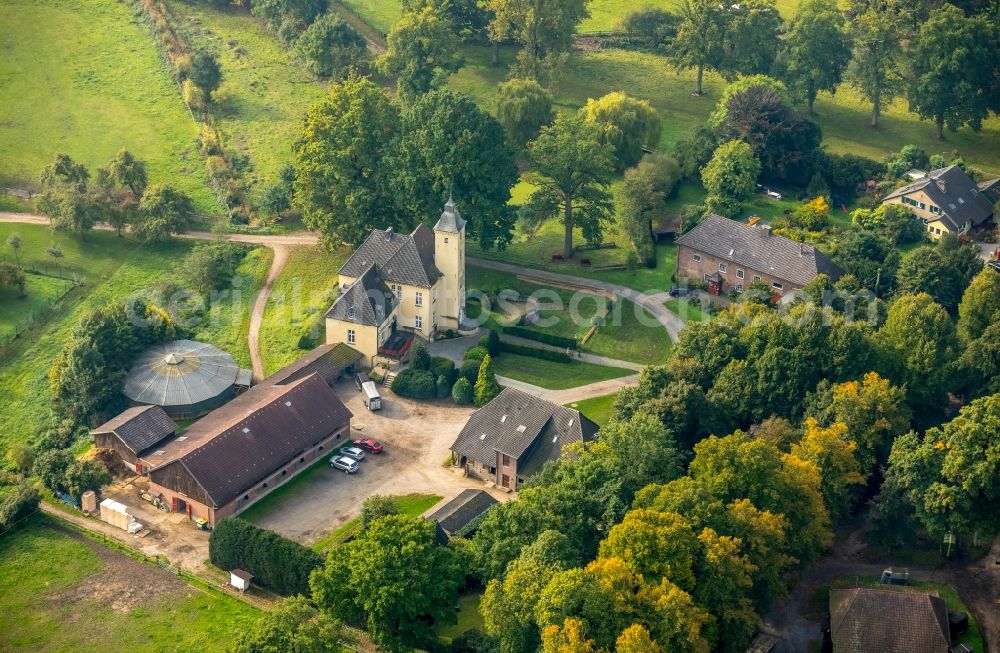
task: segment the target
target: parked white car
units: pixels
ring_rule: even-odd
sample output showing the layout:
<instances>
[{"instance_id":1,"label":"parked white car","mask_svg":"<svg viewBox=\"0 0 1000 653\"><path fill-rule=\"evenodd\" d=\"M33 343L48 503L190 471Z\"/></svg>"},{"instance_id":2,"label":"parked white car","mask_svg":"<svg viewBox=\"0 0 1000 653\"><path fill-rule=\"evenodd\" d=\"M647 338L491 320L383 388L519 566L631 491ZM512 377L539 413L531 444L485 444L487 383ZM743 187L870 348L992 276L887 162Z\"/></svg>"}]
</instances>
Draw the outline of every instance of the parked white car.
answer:
<instances>
[{"instance_id":1,"label":"parked white car","mask_svg":"<svg viewBox=\"0 0 1000 653\"><path fill-rule=\"evenodd\" d=\"M339 456L332 459L330 464L333 468L341 470L348 474L354 473L359 470L359 464L357 461L345 456Z\"/></svg>"}]
</instances>

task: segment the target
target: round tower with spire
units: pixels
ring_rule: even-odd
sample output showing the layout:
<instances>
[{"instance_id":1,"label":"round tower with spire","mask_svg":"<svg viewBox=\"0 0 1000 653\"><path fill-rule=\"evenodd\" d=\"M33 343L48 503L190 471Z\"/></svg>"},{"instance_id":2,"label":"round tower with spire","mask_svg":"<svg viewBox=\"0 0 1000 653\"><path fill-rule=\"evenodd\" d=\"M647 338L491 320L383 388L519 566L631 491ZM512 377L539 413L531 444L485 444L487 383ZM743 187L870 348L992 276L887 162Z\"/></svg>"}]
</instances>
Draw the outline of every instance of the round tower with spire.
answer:
<instances>
[{"instance_id":1,"label":"round tower with spire","mask_svg":"<svg viewBox=\"0 0 1000 653\"><path fill-rule=\"evenodd\" d=\"M433 229L435 236L435 250L434 257L435 265L442 274L438 291L436 311L438 328L445 329L458 329L464 318L465 296L465 222L450 196L441 215Z\"/></svg>"}]
</instances>

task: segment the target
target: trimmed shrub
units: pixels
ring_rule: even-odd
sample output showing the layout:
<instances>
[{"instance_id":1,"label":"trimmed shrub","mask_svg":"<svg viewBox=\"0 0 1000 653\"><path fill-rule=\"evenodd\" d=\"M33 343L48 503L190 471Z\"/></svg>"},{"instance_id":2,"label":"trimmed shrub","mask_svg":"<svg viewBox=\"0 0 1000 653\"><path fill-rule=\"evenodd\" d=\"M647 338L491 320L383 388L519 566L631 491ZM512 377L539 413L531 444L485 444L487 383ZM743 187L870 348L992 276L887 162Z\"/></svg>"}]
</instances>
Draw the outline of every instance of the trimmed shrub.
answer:
<instances>
[{"instance_id":1,"label":"trimmed shrub","mask_svg":"<svg viewBox=\"0 0 1000 653\"><path fill-rule=\"evenodd\" d=\"M318 553L272 531L260 528L242 519L232 517L219 520L210 536L209 545L210 562L226 571L236 568L245 570L252 574L256 583L279 594L286 595L301 594L309 596L309 576L314 569L322 565L323 559Z\"/></svg>"},{"instance_id":2,"label":"trimmed shrub","mask_svg":"<svg viewBox=\"0 0 1000 653\"><path fill-rule=\"evenodd\" d=\"M488 355L484 358L478 374L477 381L474 388L474 399L476 406L483 406L488 403L500 393L501 389L496 379L492 364L492 358Z\"/></svg>"},{"instance_id":3,"label":"trimmed shrub","mask_svg":"<svg viewBox=\"0 0 1000 653\"><path fill-rule=\"evenodd\" d=\"M465 361L461 366L458 373L459 379L463 378L467 380L470 385L474 385L478 375L478 371L481 361L471 359Z\"/></svg>"},{"instance_id":4,"label":"trimmed shrub","mask_svg":"<svg viewBox=\"0 0 1000 653\"><path fill-rule=\"evenodd\" d=\"M495 329L491 329L486 339L486 348L490 355L495 357L502 352L502 345L500 339L500 334L502 329L499 328Z\"/></svg>"},{"instance_id":5,"label":"trimmed shrub","mask_svg":"<svg viewBox=\"0 0 1000 653\"><path fill-rule=\"evenodd\" d=\"M463 358L467 361L476 361L481 362L489 353L487 349L483 347L476 346L466 351Z\"/></svg>"},{"instance_id":6,"label":"trimmed shrub","mask_svg":"<svg viewBox=\"0 0 1000 653\"><path fill-rule=\"evenodd\" d=\"M409 357L410 367L417 370L427 371L431 369L431 358L425 347L421 344L417 344L411 348Z\"/></svg>"},{"instance_id":7,"label":"trimmed shrub","mask_svg":"<svg viewBox=\"0 0 1000 653\"><path fill-rule=\"evenodd\" d=\"M436 394L436 377L429 371L411 367L403 370L396 376L391 385L391 390L399 396L422 400L434 398Z\"/></svg>"},{"instance_id":8,"label":"trimmed shrub","mask_svg":"<svg viewBox=\"0 0 1000 653\"><path fill-rule=\"evenodd\" d=\"M457 380L452 388L451 395L454 402L458 405L472 405L474 398L474 394L473 383L463 376ZM478 375L478 367L476 371Z\"/></svg>"},{"instance_id":9,"label":"trimmed shrub","mask_svg":"<svg viewBox=\"0 0 1000 653\"><path fill-rule=\"evenodd\" d=\"M453 361L444 357L432 357L429 371L437 377L444 376L447 380L449 387L454 383L457 376L455 365Z\"/></svg>"},{"instance_id":10,"label":"trimmed shrub","mask_svg":"<svg viewBox=\"0 0 1000 653\"><path fill-rule=\"evenodd\" d=\"M445 398L449 396L452 384L448 378L444 375L438 375L436 382L436 398Z\"/></svg>"},{"instance_id":11,"label":"trimmed shrub","mask_svg":"<svg viewBox=\"0 0 1000 653\"><path fill-rule=\"evenodd\" d=\"M649 269L655 268L657 264L655 246L652 240L647 240L640 246L640 254L644 266Z\"/></svg>"},{"instance_id":12,"label":"trimmed shrub","mask_svg":"<svg viewBox=\"0 0 1000 653\"><path fill-rule=\"evenodd\" d=\"M504 332L509 335L515 336L559 347L574 349L578 349L578 343L576 339L538 331L528 328L517 326L506 327ZM501 346L504 351L509 343L504 342Z\"/></svg>"},{"instance_id":13,"label":"trimmed shrub","mask_svg":"<svg viewBox=\"0 0 1000 653\"><path fill-rule=\"evenodd\" d=\"M507 342L503 342L503 351L506 352L562 363L568 363L572 360L570 356L563 351L550 350Z\"/></svg>"}]
</instances>

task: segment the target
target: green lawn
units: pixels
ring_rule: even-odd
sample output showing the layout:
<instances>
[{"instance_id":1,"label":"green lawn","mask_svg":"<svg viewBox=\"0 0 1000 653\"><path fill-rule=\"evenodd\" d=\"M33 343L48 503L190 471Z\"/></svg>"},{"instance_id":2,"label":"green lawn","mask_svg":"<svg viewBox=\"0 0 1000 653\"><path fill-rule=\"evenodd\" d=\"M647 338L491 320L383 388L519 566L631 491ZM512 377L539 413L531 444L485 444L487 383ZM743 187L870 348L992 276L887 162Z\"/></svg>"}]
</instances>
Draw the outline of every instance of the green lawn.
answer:
<instances>
[{"instance_id":1,"label":"green lawn","mask_svg":"<svg viewBox=\"0 0 1000 653\"><path fill-rule=\"evenodd\" d=\"M215 8L209 3L172 0L170 4L179 24L179 32L194 48L205 47L217 54L224 74L223 82L213 99L216 122L232 151L249 157L252 168L244 177L252 187L275 181L281 167L292 160L291 144L298 134L306 109L324 95L324 89L285 45L281 43L244 8Z\"/></svg>"},{"instance_id":2,"label":"green lawn","mask_svg":"<svg viewBox=\"0 0 1000 653\"><path fill-rule=\"evenodd\" d=\"M36 184L43 167L51 162L56 152L65 152L94 170L106 164L122 146L147 162L150 182L167 182L193 196L198 209L211 214L222 211L209 187L195 141L198 130L184 105L149 29L132 3L97 0L11 0L0 4L0 43L4 44L0 62L0 95L3 107L0 117L0 183L15 185Z\"/></svg>"},{"instance_id":3,"label":"green lawn","mask_svg":"<svg viewBox=\"0 0 1000 653\"><path fill-rule=\"evenodd\" d=\"M480 593L466 594L459 597L457 609L457 623L439 626L435 630L436 634L444 643L449 644L457 637L469 630L476 629L480 631L484 631L483 619L479 609L482 596Z\"/></svg>"},{"instance_id":4,"label":"green lawn","mask_svg":"<svg viewBox=\"0 0 1000 653\"><path fill-rule=\"evenodd\" d=\"M42 520L0 538L0 599L0 650L63 651L132 651L136 653L171 651L227 651L235 637L253 624L261 613L238 599L183 583L166 571L140 563L82 537ZM144 588L143 583L156 582L155 590ZM140 579L125 575L140 569ZM123 596L130 583L140 583Z\"/></svg>"},{"instance_id":5,"label":"green lawn","mask_svg":"<svg viewBox=\"0 0 1000 653\"><path fill-rule=\"evenodd\" d=\"M442 496L414 493L392 497L394 501L399 514L414 518L419 516L441 501ZM346 522L312 545L313 549L322 552L355 536L361 528L360 516Z\"/></svg>"},{"instance_id":6,"label":"green lawn","mask_svg":"<svg viewBox=\"0 0 1000 653\"><path fill-rule=\"evenodd\" d=\"M512 353L504 353L493 359L495 374L552 390L559 390L573 388L597 382L637 374L633 370L621 368L603 366L574 360L569 363L560 363Z\"/></svg>"},{"instance_id":7,"label":"green lawn","mask_svg":"<svg viewBox=\"0 0 1000 653\"><path fill-rule=\"evenodd\" d=\"M247 335L252 307L257 294L265 281L273 256L272 250L264 247L257 247L250 251L237 269L236 274L231 287L220 292L219 300L213 303L200 324L192 330L194 339L209 342L230 353L240 366L249 369L251 364Z\"/></svg>"},{"instance_id":8,"label":"green lawn","mask_svg":"<svg viewBox=\"0 0 1000 653\"><path fill-rule=\"evenodd\" d=\"M350 249L344 248L329 253L321 247L300 246L292 249L288 259L269 296L261 328L260 343L266 373L270 374L292 362L306 352L298 347L301 336L312 332L316 342L324 342L324 324L321 316L330 306L335 295L338 282L338 271L351 253Z\"/></svg>"},{"instance_id":9,"label":"green lawn","mask_svg":"<svg viewBox=\"0 0 1000 653\"><path fill-rule=\"evenodd\" d=\"M609 311L605 324L584 345L583 352L643 364L662 363L670 352L671 342L665 330L647 313L631 301L623 299L613 306L602 297L584 294L574 303L574 292L543 287L520 280L508 273L471 266L467 269L467 287L492 293L502 289L512 289L525 296L538 292L555 293L561 303L561 309L543 307L550 304L549 295L540 295L539 299L544 300L539 311L540 317L553 323L544 326L534 325L526 327L532 330L571 338L582 337L589 329L595 315ZM504 316L495 311L485 323L487 329L508 323ZM480 310L473 299L467 311L471 318L478 318ZM644 324L638 317L640 310L644 316ZM576 316L570 309L576 306Z\"/></svg>"},{"instance_id":10,"label":"green lawn","mask_svg":"<svg viewBox=\"0 0 1000 653\"><path fill-rule=\"evenodd\" d=\"M287 482L272 491L239 515L243 519L253 522L257 521L272 512L283 503L293 499L307 489L308 485L319 476L331 472L329 465L332 454L317 459L307 468Z\"/></svg>"},{"instance_id":11,"label":"green lawn","mask_svg":"<svg viewBox=\"0 0 1000 653\"><path fill-rule=\"evenodd\" d=\"M601 426L606 425L610 420L613 414L613 405L617 395L614 394L582 400L568 404L566 406L578 410L584 415L592 420Z\"/></svg>"},{"instance_id":12,"label":"green lawn","mask_svg":"<svg viewBox=\"0 0 1000 653\"><path fill-rule=\"evenodd\" d=\"M678 298L674 298L665 302L665 306L672 312L682 319L685 323L691 321L699 322L706 321L711 319L711 315L701 310L697 303L686 299Z\"/></svg>"},{"instance_id":13,"label":"green lawn","mask_svg":"<svg viewBox=\"0 0 1000 653\"><path fill-rule=\"evenodd\" d=\"M0 314L0 344L4 343L26 324L39 319L43 319L47 310L72 287L72 282L57 278L28 273L26 277L26 297L19 297L16 289L0 285L0 304L4 309Z\"/></svg>"}]
</instances>

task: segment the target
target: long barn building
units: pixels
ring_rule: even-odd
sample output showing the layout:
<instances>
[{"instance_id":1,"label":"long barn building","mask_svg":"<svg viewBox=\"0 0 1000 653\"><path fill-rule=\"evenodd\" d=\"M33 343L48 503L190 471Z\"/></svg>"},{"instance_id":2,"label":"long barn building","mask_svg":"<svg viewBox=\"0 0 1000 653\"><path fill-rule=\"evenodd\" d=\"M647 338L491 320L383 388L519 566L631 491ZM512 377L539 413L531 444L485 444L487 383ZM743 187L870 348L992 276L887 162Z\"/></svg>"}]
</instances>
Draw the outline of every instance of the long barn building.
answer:
<instances>
[{"instance_id":1,"label":"long barn building","mask_svg":"<svg viewBox=\"0 0 1000 653\"><path fill-rule=\"evenodd\" d=\"M240 512L338 446L341 440L350 436L351 413L331 389L332 383L362 357L360 353L342 344L323 346L202 418L178 435L176 424L157 406L134 407L93 431L97 447L115 450L127 468L149 477L150 491L168 510L215 524L218 520Z\"/></svg>"}]
</instances>

